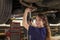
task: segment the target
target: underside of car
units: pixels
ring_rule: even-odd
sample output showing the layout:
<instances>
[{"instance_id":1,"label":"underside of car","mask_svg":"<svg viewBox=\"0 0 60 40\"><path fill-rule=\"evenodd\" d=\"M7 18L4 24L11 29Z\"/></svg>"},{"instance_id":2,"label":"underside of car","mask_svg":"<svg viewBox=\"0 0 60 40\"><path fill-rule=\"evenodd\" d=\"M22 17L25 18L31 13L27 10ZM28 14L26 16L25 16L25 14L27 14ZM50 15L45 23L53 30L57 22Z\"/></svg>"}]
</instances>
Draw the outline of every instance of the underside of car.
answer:
<instances>
[{"instance_id":1,"label":"underside of car","mask_svg":"<svg viewBox=\"0 0 60 40\"><path fill-rule=\"evenodd\" d=\"M9 22L7 23L9 23L10 19L13 15L17 15L17 13L19 17L22 17L24 12L25 8L29 7L33 7L37 8L37 10L33 12L32 11L32 16L35 16L37 11L38 12L40 13L42 12L46 13L44 14L47 15L47 16L49 23L57 23L60 22L60 15L59 17L60 13L60 0L0 0L0 24L5 23ZM49 12L48 13L48 11L49 11ZM53 11L53 12L52 13L52 11ZM53 22L51 22L51 21L52 21Z\"/></svg>"}]
</instances>

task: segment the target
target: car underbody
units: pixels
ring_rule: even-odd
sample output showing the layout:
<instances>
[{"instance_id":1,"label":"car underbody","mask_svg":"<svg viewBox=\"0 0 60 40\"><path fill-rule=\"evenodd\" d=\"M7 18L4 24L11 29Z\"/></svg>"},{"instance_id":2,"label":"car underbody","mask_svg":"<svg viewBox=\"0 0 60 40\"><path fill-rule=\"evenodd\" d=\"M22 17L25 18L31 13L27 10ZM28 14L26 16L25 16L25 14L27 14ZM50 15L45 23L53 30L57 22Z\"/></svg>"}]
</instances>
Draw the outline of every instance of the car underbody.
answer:
<instances>
[{"instance_id":1,"label":"car underbody","mask_svg":"<svg viewBox=\"0 0 60 40\"><path fill-rule=\"evenodd\" d=\"M60 21L60 15L59 17L60 13L60 0L32 0L34 1L30 0L0 0L0 24L4 23L8 23L7 22L11 17L11 16L19 14L19 16L23 16L23 15L25 8L30 7L36 7L38 9L34 12L31 13L33 13L32 16L36 15L36 12L41 12L39 13L44 12L45 12L46 16L47 14L48 20L50 23L57 23L60 22L59 19ZM51 13L51 11L55 11L53 12ZM49 11L50 11L50 12L46 12ZM57 12L56 13L56 11L57 11ZM51 21L52 21L53 22L51 22Z\"/></svg>"}]
</instances>

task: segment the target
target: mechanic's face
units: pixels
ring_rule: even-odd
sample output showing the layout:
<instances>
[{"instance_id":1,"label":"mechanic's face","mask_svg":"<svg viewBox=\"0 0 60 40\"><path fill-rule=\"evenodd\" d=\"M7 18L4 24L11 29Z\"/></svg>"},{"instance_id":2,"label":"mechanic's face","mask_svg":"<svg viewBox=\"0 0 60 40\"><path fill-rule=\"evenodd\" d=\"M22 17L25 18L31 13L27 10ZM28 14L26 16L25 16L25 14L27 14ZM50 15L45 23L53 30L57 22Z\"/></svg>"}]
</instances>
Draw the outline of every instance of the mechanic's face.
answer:
<instances>
[{"instance_id":1,"label":"mechanic's face","mask_svg":"<svg viewBox=\"0 0 60 40\"><path fill-rule=\"evenodd\" d=\"M40 17L36 16L36 26L39 27L43 26L43 24L44 24L42 19Z\"/></svg>"}]
</instances>

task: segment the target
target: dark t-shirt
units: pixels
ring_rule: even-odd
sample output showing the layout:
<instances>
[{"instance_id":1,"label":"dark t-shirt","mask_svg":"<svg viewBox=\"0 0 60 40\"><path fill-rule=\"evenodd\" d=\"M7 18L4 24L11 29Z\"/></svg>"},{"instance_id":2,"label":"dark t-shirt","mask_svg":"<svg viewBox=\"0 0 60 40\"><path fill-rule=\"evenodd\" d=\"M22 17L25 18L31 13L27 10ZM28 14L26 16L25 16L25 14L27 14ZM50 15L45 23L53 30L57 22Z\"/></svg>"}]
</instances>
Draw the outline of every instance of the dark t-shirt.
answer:
<instances>
[{"instance_id":1,"label":"dark t-shirt","mask_svg":"<svg viewBox=\"0 0 60 40\"><path fill-rule=\"evenodd\" d=\"M32 26L29 26L28 34L29 36L29 40L46 40L46 28L45 27L41 28L36 28Z\"/></svg>"}]
</instances>

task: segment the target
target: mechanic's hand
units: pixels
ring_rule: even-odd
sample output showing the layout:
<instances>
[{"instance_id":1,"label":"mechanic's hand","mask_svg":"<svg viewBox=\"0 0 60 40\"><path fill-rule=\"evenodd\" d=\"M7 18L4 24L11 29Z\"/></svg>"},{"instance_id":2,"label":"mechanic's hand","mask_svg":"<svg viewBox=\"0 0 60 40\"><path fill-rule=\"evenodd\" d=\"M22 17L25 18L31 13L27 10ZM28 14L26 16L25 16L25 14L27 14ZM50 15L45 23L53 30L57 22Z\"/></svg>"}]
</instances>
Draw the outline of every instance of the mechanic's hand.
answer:
<instances>
[{"instance_id":1,"label":"mechanic's hand","mask_svg":"<svg viewBox=\"0 0 60 40\"><path fill-rule=\"evenodd\" d=\"M37 10L37 8L35 7L28 7L30 8L26 8L25 11L26 12L32 12Z\"/></svg>"},{"instance_id":2,"label":"mechanic's hand","mask_svg":"<svg viewBox=\"0 0 60 40\"><path fill-rule=\"evenodd\" d=\"M32 10L31 8L27 8L26 7L25 12L29 13L33 11Z\"/></svg>"}]
</instances>

